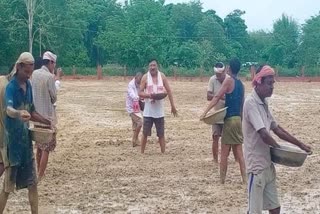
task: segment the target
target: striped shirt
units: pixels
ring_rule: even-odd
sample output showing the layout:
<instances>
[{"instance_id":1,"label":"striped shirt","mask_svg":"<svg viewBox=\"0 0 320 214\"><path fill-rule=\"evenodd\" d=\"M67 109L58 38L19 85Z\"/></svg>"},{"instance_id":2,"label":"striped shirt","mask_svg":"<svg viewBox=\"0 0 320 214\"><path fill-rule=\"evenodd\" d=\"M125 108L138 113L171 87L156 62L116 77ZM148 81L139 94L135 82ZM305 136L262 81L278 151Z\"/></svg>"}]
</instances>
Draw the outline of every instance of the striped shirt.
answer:
<instances>
[{"instance_id":1,"label":"striped shirt","mask_svg":"<svg viewBox=\"0 0 320 214\"><path fill-rule=\"evenodd\" d=\"M40 114L46 118L51 119L49 118L56 120L56 116L55 109L53 104L56 102L57 98L57 94L55 84L55 80L54 75L50 72L46 66L42 66L41 69L35 70L32 75L32 84L34 103L36 111Z\"/></svg>"}]
</instances>

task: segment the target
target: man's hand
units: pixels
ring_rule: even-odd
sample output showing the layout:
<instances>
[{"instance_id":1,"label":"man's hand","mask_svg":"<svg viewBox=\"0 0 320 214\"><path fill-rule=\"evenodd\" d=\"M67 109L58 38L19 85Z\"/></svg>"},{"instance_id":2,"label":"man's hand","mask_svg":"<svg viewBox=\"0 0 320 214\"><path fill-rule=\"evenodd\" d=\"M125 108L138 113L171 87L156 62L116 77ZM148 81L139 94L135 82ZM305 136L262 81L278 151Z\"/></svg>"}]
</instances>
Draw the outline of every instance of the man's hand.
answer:
<instances>
[{"instance_id":1,"label":"man's hand","mask_svg":"<svg viewBox=\"0 0 320 214\"><path fill-rule=\"evenodd\" d=\"M311 147L305 144L301 143L300 143L299 147L303 150L307 152L308 153L312 153L311 148Z\"/></svg>"},{"instance_id":2,"label":"man's hand","mask_svg":"<svg viewBox=\"0 0 320 214\"><path fill-rule=\"evenodd\" d=\"M203 120L205 118L206 114L205 112L200 116L200 120Z\"/></svg>"},{"instance_id":3,"label":"man's hand","mask_svg":"<svg viewBox=\"0 0 320 214\"><path fill-rule=\"evenodd\" d=\"M171 112L174 116L175 117L179 116L178 115L177 108L176 110L175 106L172 106L171 108Z\"/></svg>"},{"instance_id":4,"label":"man's hand","mask_svg":"<svg viewBox=\"0 0 320 214\"><path fill-rule=\"evenodd\" d=\"M46 125L51 126L52 126L52 121L53 120L44 118L44 121Z\"/></svg>"},{"instance_id":5,"label":"man's hand","mask_svg":"<svg viewBox=\"0 0 320 214\"><path fill-rule=\"evenodd\" d=\"M29 121L31 118L31 116L28 111L24 110L21 110L20 113L20 119L25 122Z\"/></svg>"}]
</instances>

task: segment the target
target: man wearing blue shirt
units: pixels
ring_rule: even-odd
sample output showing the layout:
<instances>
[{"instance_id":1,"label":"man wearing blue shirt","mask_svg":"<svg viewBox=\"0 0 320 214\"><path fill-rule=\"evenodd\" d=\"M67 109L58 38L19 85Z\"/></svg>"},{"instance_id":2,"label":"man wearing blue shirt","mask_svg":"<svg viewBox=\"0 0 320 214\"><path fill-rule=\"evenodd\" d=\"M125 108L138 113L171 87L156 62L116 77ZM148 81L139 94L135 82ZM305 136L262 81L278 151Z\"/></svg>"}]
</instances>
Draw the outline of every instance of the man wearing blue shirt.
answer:
<instances>
[{"instance_id":1,"label":"man wearing blue shirt","mask_svg":"<svg viewBox=\"0 0 320 214\"><path fill-rule=\"evenodd\" d=\"M30 133L29 132L29 120L35 121L49 125L51 125L50 120L44 118L35 111L32 94L32 88L29 79L32 74L34 67L34 57L29 53L24 51L20 56L15 65L16 72L13 78L7 86L5 95L6 111L7 115L5 119L6 136L4 140L7 146L7 150L9 166L5 170L4 187L0 195L0 213L2 213L4 209L10 192L13 192L15 185L17 190L25 188L28 188L29 193L28 195L32 213L38 213L38 203L37 182L32 142Z\"/></svg>"}]
</instances>

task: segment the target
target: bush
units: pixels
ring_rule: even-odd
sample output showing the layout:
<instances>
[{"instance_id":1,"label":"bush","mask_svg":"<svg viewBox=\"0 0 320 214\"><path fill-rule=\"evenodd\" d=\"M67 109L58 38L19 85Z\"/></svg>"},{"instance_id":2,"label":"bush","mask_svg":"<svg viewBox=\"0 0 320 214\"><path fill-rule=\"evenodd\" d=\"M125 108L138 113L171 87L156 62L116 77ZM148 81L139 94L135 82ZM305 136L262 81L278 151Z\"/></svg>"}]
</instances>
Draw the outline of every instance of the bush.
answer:
<instances>
[{"instance_id":1,"label":"bush","mask_svg":"<svg viewBox=\"0 0 320 214\"><path fill-rule=\"evenodd\" d=\"M179 67L170 66L165 68L159 68L159 70L163 72L166 76L174 76L174 69L176 69L178 76L193 77L199 77L200 73L200 68L193 68L187 69L189 68ZM106 76L124 76L125 67L115 64L109 64L102 67L103 75ZM300 68L291 68L291 69L279 66L274 67L278 72L279 76L287 77L291 77L300 76ZM76 69L76 74L81 75L96 75L96 67L80 67ZM320 68L314 67L305 67L305 76L320 76ZM239 73L239 77L246 77L244 78L251 77L250 72L248 68L242 67ZM132 69L127 71L126 76L134 76L136 72L143 70L145 73L147 70L147 68L138 68ZM63 71L65 75L72 75L72 67L63 67ZM212 70L204 70L202 75L208 77L213 75ZM0 67L0 74L7 74L7 67Z\"/></svg>"},{"instance_id":2,"label":"bush","mask_svg":"<svg viewBox=\"0 0 320 214\"><path fill-rule=\"evenodd\" d=\"M292 77L299 76L300 74L300 72L298 68L290 68L292 69L282 67L280 66L276 66L275 68L278 73L279 76L286 77Z\"/></svg>"},{"instance_id":3,"label":"bush","mask_svg":"<svg viewBox=\"0 0 320 214\"><path fill-rule=\"evenodd\" d=\"M305 76L320 76L320 67L306 67L305 70Z\"/></svg>"},{"instance_id":4,"label":"bush","mask_svg":"<svg viewBox=\"0 0 320 214\"><path fill-rule=\"evenodd\" d=\"M102 71L104 76L123 76L124 74L124 69L126 68L116 65L106 65L102 67ZM78 75L82 75L86 76L91 75L97 75L97 68L95 67L76 67L76 74ZM62 68L65 75L73 75L73 68L71 67L64 67ZM128 73L127 75L129 75Z\"/></svg>"}]
</instances>

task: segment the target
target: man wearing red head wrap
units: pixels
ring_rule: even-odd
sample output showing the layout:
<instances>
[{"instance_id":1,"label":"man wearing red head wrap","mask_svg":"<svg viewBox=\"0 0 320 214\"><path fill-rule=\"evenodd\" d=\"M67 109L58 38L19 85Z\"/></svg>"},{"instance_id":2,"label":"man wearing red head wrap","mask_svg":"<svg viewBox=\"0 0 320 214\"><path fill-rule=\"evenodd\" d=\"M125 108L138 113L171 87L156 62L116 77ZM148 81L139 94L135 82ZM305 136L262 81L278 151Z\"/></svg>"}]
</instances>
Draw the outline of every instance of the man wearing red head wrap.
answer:
<instances>
[{"instance_id":1,"label":"man wearing red head wrap","mask_svg":"<svg viewBox=\"0 0 320 214\"><path fill-rule=\"evenodd\" d=\"M257 73L253 81L254 90L245 100L243 111L242 130L244 138L244 147L245 161L248 178L248 192L249 199L248 210L248 214L261 214L263 210L269 210L269 213L274 214L280 214L280 205L277 192L275 168L271 160L270 147L281 147L270 134L271 130L280 138L299 147L307 152L311 152L311 148L298 140L277 124L270 111L266 98L271 96L273 92L274 78L275 72L270 66L266 65L259 68Z\"/></svg>"}]
</instances>

